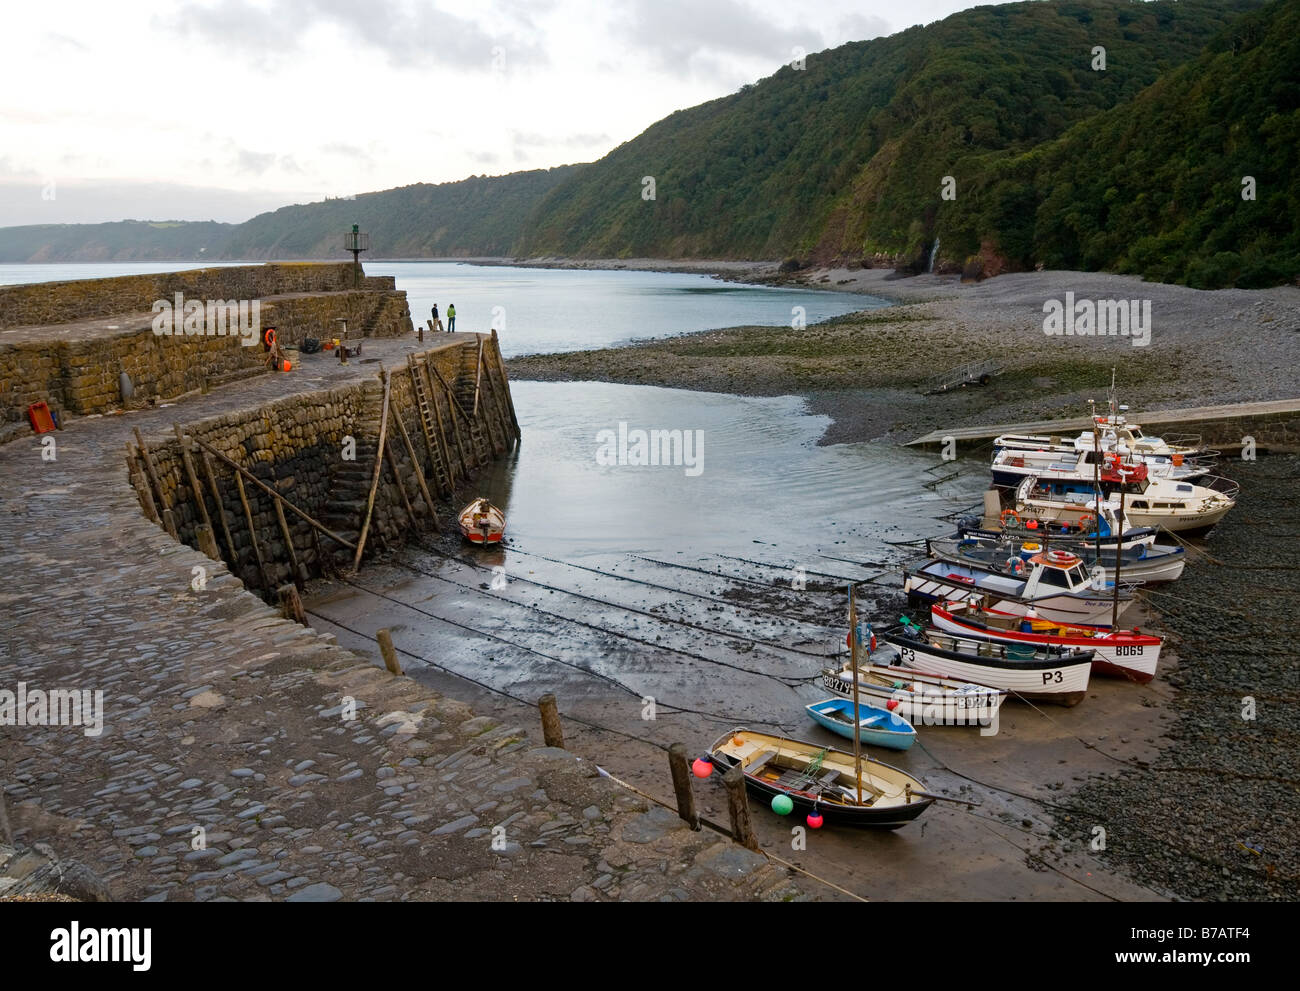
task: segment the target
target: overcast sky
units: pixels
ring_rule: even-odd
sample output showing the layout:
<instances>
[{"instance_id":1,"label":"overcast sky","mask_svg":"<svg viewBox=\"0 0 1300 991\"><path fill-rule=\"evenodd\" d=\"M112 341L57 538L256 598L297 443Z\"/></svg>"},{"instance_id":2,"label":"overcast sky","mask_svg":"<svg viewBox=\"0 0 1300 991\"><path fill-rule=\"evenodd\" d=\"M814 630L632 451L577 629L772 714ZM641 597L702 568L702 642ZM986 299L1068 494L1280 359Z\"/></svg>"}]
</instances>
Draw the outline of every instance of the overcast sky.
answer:
<instances>
[{"instance_id":1,"label":"overcast sky","mask_svg":"<svg viewBox=\"0 0 1300 991\"><path fill-rule=\"evenodd\" d=\"M501 0L202 0L171 4L93 0L26 0L6 6L6 47L0 62L0 226L129 219L241 221L268 208L419 182L440 182L594 160L671 112L717 97L770 74L801 48L810 53L936 20L976 4L968 0Z\"/></svg>"}]
</instances>

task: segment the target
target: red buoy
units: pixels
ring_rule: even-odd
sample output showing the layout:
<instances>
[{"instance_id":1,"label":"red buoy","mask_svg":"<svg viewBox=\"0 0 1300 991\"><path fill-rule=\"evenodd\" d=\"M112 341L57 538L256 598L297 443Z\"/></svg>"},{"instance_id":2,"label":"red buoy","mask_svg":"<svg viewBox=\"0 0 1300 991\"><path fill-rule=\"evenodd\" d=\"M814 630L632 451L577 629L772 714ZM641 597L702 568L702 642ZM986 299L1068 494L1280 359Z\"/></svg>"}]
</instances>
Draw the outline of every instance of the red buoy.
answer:
<instances>
[{"instance_id":1,"label":"red buoy","mask_svg":"<svg viewBox=\"0 0 1300 991\"><path fill-rule=\"evenodd\" d=\"M692 765L692 772L699 778L706 778L712 773L713 767L712 762L706 757L696 758Z\"/></svg>"},{"instance_id":2,"label":"red buoy","mask_svg":"<svg viewBox=\"0 0 1300 991\"><path fill-rule=\"evenodd\" d=\"M887 709L892 712L899 706L899 700L895 699L889 699L886 704Z\"/></svg>"},{"instance_id":3,"label":"red buoy","mask_svg":"<svg viewBox=\"0 0 1300 991\"><path fill-rule=\"evenodd\" d=\"M822 827L824 819L822 815L817 811L813 811L807 815L806 820L809 827L813 829L818 829Z\"/></svg>"}]
</instances>

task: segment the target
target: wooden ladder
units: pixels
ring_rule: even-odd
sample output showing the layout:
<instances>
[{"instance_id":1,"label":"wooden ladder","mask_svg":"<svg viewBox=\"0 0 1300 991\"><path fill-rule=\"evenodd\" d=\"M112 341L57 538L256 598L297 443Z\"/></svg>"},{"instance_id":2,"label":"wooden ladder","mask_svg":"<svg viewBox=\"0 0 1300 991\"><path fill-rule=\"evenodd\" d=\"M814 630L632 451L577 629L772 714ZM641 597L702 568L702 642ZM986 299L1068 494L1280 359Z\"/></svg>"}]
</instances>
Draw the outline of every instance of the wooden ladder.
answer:
<instances>
[{"instance_id":1,"label":"wooden ladder","mask_svg":"<svg viewBox=\"0 0 1300 991\"><path fill-rule=\"evenodd\" d=\"M454 490L454 484L446 452L439 440L442 435L442 426L432 407L432 400L414 355L408 355L408 367L423 433L431 456L431 466L434 480L441 495L450 495Z\"/></svg>"}]
</instances>

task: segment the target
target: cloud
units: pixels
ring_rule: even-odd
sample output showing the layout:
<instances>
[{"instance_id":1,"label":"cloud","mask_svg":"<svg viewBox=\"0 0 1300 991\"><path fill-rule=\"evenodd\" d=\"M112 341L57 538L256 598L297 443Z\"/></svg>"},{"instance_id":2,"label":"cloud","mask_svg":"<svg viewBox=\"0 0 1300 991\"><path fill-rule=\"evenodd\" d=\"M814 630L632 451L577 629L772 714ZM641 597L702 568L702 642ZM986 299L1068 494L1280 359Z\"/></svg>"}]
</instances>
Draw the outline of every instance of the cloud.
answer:
<instances>
[{"instance_id":1,"label":"cloud","mask_svg":"<svg viewBox=\"0 0 1300 991\"><path fill-rule=\"evenodd\" d=\"M894 29L889 23L880 17L855 12L837 22L836 35L840 43L869 40L894 33Z\"/></svg>"},{"instance_id":2,"label":"cloud","mask_svg":"<svg viewBox=\"0 0 1300 991\"><path fill-rule=\"evenodd\" d=\"M511 131L511 139L516 148L544 148L580 149L606 145L612 140L607 133L576 133L565 135L552 135L529 132Z\"/></svg>"},{"instance_id":3,"label":"cloud","mask_svg":"<svg viewBox=\"0 0 1300 991\"><path fill-rule=\"evenodd\" d=\"M274 152L259 152L243 148L237 148L230 167L238 172L260 176L273 169L290 174L302 174L303 170L292 156L279 154Z\"/></svg>"},{"instance_id":4,"label":"cloud","mask_svg":"<svg viewBox=\"0 0 1300 991\"><path fill-rule=\"evenodd\" d=\"M789 60L796 45L807 51L817 51L827 46L820 32L806 28L789 28L767 20L758 12L738 0L719 0L706 4L693 0L632 0L622 9L629 12L625 20L615 26L616 34L653 57L664 67L692 66L720 70L727 56L763 60L775 66Z\"/></svg>"},{"instance_id":5,"label":"cloud","mask_svg":"<svg viewBox=\"0 0 1300 991\"><path fill-rule=\"evenodd\" d=\"M390 64L397 67L423 67L447 65L462 69L490 71L496 51L503 50L507 65L543 65L547 60L542 49L512 33L491 33L476 21L448 13L418 0L273 0L267 7L256 7L243 0L218 0L213 4L186 3L172 18L155 20L167 28L262 57L301 51L303 39L314 28L333 27L348 40L382 53Z\"/></svg>"}]
</instances>

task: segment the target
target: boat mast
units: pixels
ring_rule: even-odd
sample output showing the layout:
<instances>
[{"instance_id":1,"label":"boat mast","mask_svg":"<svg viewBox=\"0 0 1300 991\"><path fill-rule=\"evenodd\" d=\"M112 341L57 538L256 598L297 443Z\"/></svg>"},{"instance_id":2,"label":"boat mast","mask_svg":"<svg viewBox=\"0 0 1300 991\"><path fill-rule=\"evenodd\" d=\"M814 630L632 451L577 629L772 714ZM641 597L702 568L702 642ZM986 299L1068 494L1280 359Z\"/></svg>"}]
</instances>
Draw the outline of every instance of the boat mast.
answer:
<instances>
[{"instance_id":1,"label":"boat mast","mask_svg":"<svg viewBox=\"0 0 1300 991\"><path fill-rule=\"evenodd\" d=\"M861 807L862 797L861 745L860 736L860 705L859 700L858 665L859 633L857 619L855 587L849 584L849 617L851 634L850 641L850 655L853 691L853 735L857 797L857 804Z\"/></svg>"},{"instance_id":2,"label":"boat mast","mask_svg":"<svg viewBox=\"0 0 1300 991\"><path fill-rule=\"evenodd\" d=\"M1117 541L1116 548L1112 618L1112 633L1117 634L1119 630L1118 620L1119 604L1120 568L1122 553L1121 544ZM1117 473L1121 478L1120 491L1120 502L1119 519L1123 521L1125 513L1125 488L1129 475L1134 473L1122 466L1118 466Z\"/></svg>"},{"instance_id":3,"label":"boat mast","mask_svg":"<svg viewBox=\"0 0 1300 991\"><path fill-rule=\"evenodd\" d=\"M1090 399L1088 403L1090 410L1094 443L1094 482L1096 501L1095 523L1096 527L1096 560L1098 565L1102 565L1102 553L1100 527L1102 516L1102 507L1103 495L1100 482L1100 465L1103 457L1101 440L1096 417L1096 407L1095 400Z\"/></svg>"}]
</instances>

